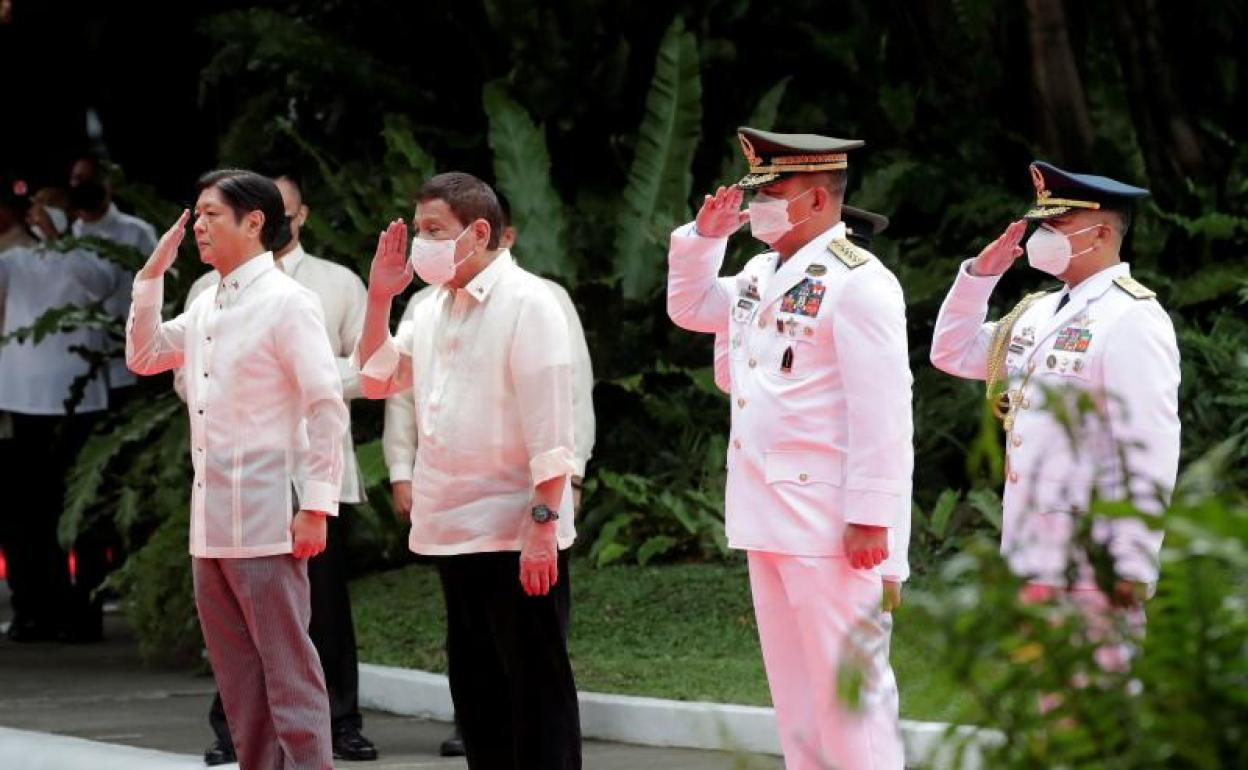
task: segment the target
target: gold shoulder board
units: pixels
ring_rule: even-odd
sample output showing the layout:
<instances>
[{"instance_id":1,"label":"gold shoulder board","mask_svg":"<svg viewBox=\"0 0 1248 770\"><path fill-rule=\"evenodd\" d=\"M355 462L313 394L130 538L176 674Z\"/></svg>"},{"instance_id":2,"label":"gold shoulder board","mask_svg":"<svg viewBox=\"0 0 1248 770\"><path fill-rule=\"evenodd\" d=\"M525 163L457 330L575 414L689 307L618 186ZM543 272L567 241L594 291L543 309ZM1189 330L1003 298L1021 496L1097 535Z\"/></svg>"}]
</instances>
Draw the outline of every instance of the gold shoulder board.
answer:
<instances>
[{"instance_id":1,"label":"gold shoulder board","mask_svg":"<svg viewBox=\"0 0 1248 770\"><path fill-rule=\"evenodd\" d=\"M1155 297L1156 293L1141 284L1133 278L1129 276L1124 275L1115 278L1113 283L1128 294L1138 300L1150 299Z\"/></svg>"},{"instance_id":2,"label":"gold shoulder board","mask_svg":"<svg viewBox=\"0 0 1248 770\"><path fill-rule=\"evenodd\" d=\"M825 248L849 269L854 269L868 262L872 256L869 252L854 245L844 239L832 239Z\"/></svg>"}]
</instances>

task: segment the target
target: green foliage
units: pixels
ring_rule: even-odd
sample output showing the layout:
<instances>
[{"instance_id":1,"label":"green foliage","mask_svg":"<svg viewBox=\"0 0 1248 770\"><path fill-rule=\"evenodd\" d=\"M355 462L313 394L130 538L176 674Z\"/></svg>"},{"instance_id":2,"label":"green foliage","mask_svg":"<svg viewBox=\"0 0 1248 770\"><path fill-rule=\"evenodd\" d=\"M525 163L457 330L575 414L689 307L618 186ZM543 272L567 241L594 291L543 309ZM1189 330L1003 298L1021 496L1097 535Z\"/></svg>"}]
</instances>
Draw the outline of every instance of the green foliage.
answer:
<instances>
[{"instance_id":1,"label":"green foliage","mask_svg":"<svg viewBox=\"0 0 1248 770\"><path fill-rule=\"evenodd\" d=\"M1220 768L1244 766L1248 759L1248 610L1248 506L1242 492L1213 494L1189 472L1163 522L1167 535L1162 553L1162 576L1155 596L1148 604L1148 626L1139 655L1129 669L1104 671L1096 662L1097 649L1105 642L1131 633L1119 615L1103 629L1066 602L1020 603L1021 581L1010 573L990 540L978 537L940 567L934 590L911 594L910 609L931 632L923 637L930 660L940 660L971 700L955 721L973 719L1001 732L1004 738L983 748L983 765L996 768ZM1227 443L1195 465L1203 478L1223 472L1235 449ZM948 741L958 745L965 739L951 734Z\"/></svg>"},{"instance_id":2,"label":"green foliage","mask_svg":"<svg viewBox=\"0 0 1248 770\"><path fill-rule=\"evenodd\" d=\"M700 138L701 102L702 91L696 38L678 17L669 28L660 45L651 87L646 102L646 113L638 134L634 157L624 190L615 243L615 262L625 298L642 299L658 285L661 273L654 268L661 263L668 235L673 226L688 219L688 202L692 186L691 163Z\"/></svg>"},{"instance_id":3,"label":"green foliage","mask_svg":"<svg viewBox=\"0 0 1248 770\"><path fill-rule=\"evenodd\" d=\"M517 231L526 233L525 256L527 269L572 283L576 277L576 262L570 258L566 243L567 223L563 204L553 186L550 169L551 163L543 130L534 124L527 112L508 96L503 84L488 83L483 90L484 108L490 119L489 143L494 155L494 171L498 188L510 204L512 223Z\"/></svg>"}]
</instances>

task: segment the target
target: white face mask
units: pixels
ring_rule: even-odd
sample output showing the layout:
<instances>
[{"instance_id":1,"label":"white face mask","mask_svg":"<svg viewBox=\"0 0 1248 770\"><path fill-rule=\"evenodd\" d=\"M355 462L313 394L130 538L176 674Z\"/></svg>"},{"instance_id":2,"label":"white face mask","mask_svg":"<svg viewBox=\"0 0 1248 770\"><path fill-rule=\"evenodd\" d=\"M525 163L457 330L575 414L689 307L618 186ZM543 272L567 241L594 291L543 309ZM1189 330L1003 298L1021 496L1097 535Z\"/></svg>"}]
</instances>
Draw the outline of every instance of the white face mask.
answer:
<instances>
[{"instance_id":1,"label":"white face mask","mask_svg":"<svg viewBox=\"0 0 1248 770\"><path fill-rule=\"evenodd\" d=\"M455 261L455 253L458 241L469 230L465 228L455 239L431 239L418 236L413 238L410 262L416 274L427 283L434 285L442 285L454 278L458 265L467 260L472 254L465 256L463 260Z\"/></svg>"},{"instance_id":2,"label":"white face mask","mask_svg":"<svg viewBox=\"0 0 1248 770\"><path fill-rule=\"evenodd\" d=\"M1087 227L1069 234L1064 233L1042 224L1026 242L1026 250L1030 266L1053 276L1060 276L1066 272L1074 258L1090 252L1095 247L1091 246L1077 253L1072 253L1070 237L1098 228L1099 224Z\"/></svg>"},{"instance_id":3,"label":"white face mask","mask_svg":"<svg viewBox=\"0 0 1248 770\"><path fill-rule=\"evenodd\" d=\"M36 238L42 242L47 242L50 238L54 240L61 234L67 231L68 225L68 217L65 211L59 208L45 204L42 209L47 215L53 227L56 231L55 235L45 233L42 227L35 226L31 228Z\"/></svg>"},{"instance_id":4,"label":"white face mask","mask_svg":"<svg viewBox=\"0 0 1248 770\"><path fill-rule=\"evenodd\" d=\"M769 245L773 244L782 238L795 227L811 217L808 216L795 223L789 223L788 206L816 188L811 187L791 199L754 200L748 205L748 210L751 232L755 238Z\"/></svg>"}]
</instances>

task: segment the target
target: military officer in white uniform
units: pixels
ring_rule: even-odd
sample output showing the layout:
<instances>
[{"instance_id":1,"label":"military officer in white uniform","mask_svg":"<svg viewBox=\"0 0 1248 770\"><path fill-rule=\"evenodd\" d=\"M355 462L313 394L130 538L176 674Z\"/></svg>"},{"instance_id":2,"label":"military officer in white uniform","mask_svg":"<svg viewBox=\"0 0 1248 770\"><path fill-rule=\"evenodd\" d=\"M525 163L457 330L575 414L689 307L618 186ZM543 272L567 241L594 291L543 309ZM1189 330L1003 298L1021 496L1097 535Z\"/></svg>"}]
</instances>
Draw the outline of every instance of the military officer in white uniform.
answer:
<instances>
[{"instance_id":1,"label":"military officer in white uniform","mask_svg":"<svg viewBox=\"0 0 1248 770\"><path fill-rule=\"evenodd\" d=\"M1180 442L1177 394L1180 378L1179 355L1171 320L1150 291L1131 277L1129 265L1121 261L1120 249L1131 220L1131 204L1148 191L1099 176L1069 173L1042 161L1031 164L1036 204L976 258L963 263L937 319L930 358L936 367L959 377L986 380L1006 430L1007 460L1001 551L1015 572L1028 580L1024 600L1068 600L1103 619L1112 607L1125 611L1131 626L1143 624L1141 603L1156 580L1162 533L1140 517L1080 521L1094 499L1129 500L1147 517L1164 509L1176 479ZM985 323L990 296L1000 277L1024 251L1020 245L1028 220L1040 223L1024 246L1030 265L1063 281L1061 290L1030 295L997 323ZM1114 564L1115 580L1100 590L1087 558L1072 545L1079 524L1091 524L1092 540L1108 550ZM1124 664L1122 645L1102 650L1119 661L1100 660L1106 667ZM1054 407L1068 410L1070 425L1059 420ZM1079 396L1092 406L1080 413Z\"/></svg>"},{"instance_id":2,"label":"military officer in white uniform","mask_svg":"<svg viewBox=\"0 0 1248 770\"><path fill-rule=\"evenodd\" d=\"M849 241L841 216L848 152L864 143L806 134L778 134L743 128L738 133L751 172L736 185L707 196L695 221L673 232L669 257L668 313L678 326L694 331L727 335L732 417L726 497L726 528L730 546L748 551L752 590L761 643L787 767L898 770L903 766L893 674L887 659L887 635L881 612L882 586L876 567L888 557L893 533L910 514L913 463L911 389L903 294L895 276L872 255ZM748 220L753 236L772 248L751 260L737 276L719 277L728 237ZM841 664L856 666L864 675L860 702L852 707L839 698L836 685ZM740 210L744 190L757 190L748 212Z\"/></svg>"}]
</instances>

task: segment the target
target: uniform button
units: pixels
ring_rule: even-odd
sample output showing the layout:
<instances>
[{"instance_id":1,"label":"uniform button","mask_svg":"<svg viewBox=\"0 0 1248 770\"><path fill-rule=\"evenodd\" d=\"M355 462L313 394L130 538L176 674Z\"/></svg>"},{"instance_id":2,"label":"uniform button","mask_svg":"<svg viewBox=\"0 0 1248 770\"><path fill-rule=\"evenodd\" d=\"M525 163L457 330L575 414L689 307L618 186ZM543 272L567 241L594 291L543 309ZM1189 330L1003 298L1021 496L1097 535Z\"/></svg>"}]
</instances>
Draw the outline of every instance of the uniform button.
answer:
<instances>
[{"instance_id":1,"label":"uniform button","mask_svg":"<svg viewBox=\"0 0 1248 770\"><path fill-rule=\"evenodd\" d=\"M808 474L804 472L797 475L800 482L804 482L808 481Z\"/></svg>"},{"instance_id":2,"label":"uniform button","mask_svg":"<svg viewBox=\"0 0 1248 770\"><path fill-rule=\"evenodd\" d=\"M739 439L734 439L733 444L734 448L739 449L742 447L741 443Z\"/></svg>"},{"instance_id":3,"label":"uniform button","mask_svg":"<svg viewBox=\"0 0 1248 770\"><path fill-rule=\"evenodd\" d=\"M198 452L202 453L204 452L204 448L202 447L198 447L197 450Z\"/></svg>"},{"instance_id":4,"label":"uniform button","mask_svg":"<svg viewBox=\"0 0 1248 770\"><path fill-rule=\"evenodd\" d=\"M1021 446L1022 442L1022 438L1018 435L1014 435L1011 440L1012 446L1017 447Z\"/></svg>"},{"instance_id":5,"label":"uniform button","mask_svg":"<svg viewBox=\"0 0 1248 770\"><path fill-rule=\"evenodd\" d=\"M201 488L203 487L203 483L201 482L196 482L196 486L199 488Z\"/></svg>"},{"instance_id":6,"label":"uniform button","mask_svg":"<svg viewBox=\"0 0 1248 770\"><path fill-rule=\"evenodd\" d=\"M1015 472L1010 472L1008 479L1010 483L1018 483L1018 474Z\"/></svg>"},{"instance_id":7,"label":"uniform button","mask_svg":"<svg viewBox=\"0 0 1248 770\"><path fill-rule=\"evenodd\" d=\"M744 398L738 398L737 403L737 404L739 408L743 408L744 407L746 402Z\"/></svg>"},{"instance_id":8,"label":"uniform button","mask_svg":"<svg viewBox=\"0 0 1248 770\"><path fill-rule=\"evenodd\" d=\"M766 319L760 316L758 323L758 327L761 328L765 328L767 324L767 323Z\"/></svg>"},{"instance_id":9,"label":"uniform button","mask_svg":"<svg viewBox=\"0 0 1248 770\"><path fill-rule=\"evenodd\" d=\"M1021 408L1025 410L1030 409L1030 399L1024 398L1021 403Z\"/></svg>"},{"instance_id":10,"label":"uniform button","mask_svg":"<svg viewBox=\"0 0 1248 770\"><path fill-rule=\"evenodd\" d=\"M212 341L212 337L210 336L209 335L206 339L207 342L211 343Z\"/></svg>"},{"instance_id":11,"label":"uniform button","mask_svg":"<svg viewBox=\"0 0 1248 770\"><path fill-rule=\"evenodd\" d=\"M747 365L751 368L755 368L757 365L757 361L754 359L750 359Z\"/></svg>"},{"instance_id":12,"label":"uniform button","mask_svg":"<svg viewBox=\"0 0 1248 770\"><path fill-rule=\"evenodd\" d=\"M203 374L204 378L208 378L209 376L209 374L206 370Z\"/></svg>"},{"instance_id":13,"label":"uniform button","mask_svg":"<svg viewBox=\"0 0 1248 770\"><path fill-rule=\"evenodd\" d=\"M204 414L204 410L203 409L199 409L197 410L199 415L203 415Z\"/></svg>"}]
</instances>

